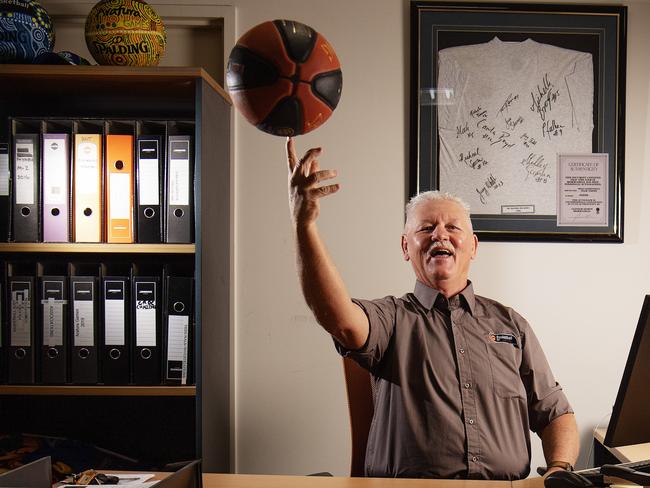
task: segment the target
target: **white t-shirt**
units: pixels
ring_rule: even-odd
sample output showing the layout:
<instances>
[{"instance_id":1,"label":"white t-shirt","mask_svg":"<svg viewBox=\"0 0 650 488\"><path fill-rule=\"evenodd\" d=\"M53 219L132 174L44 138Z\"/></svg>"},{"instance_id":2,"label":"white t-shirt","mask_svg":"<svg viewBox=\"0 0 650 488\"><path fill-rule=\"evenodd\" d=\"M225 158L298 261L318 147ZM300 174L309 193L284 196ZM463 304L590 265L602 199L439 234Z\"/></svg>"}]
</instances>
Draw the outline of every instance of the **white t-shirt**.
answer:
<instances>
[{"instance_id":1,"label":"white t-shirt","mask_svg":"<svg viewBox=\"0 0 650 488\"><path fill-rule=\"evenodd\" d=\"M508 214L514 207L526 209L524 213L543 215L556 215L557 153L591 153L593 124L593 63L591 54L540 43L529 39L522 42L504 42L496 38L486 43L448 48L439 51L438 89L452 89L452 103L438 106L440 188L460 196L469 203L473 214Z\"/></svg>"}]
</instances>

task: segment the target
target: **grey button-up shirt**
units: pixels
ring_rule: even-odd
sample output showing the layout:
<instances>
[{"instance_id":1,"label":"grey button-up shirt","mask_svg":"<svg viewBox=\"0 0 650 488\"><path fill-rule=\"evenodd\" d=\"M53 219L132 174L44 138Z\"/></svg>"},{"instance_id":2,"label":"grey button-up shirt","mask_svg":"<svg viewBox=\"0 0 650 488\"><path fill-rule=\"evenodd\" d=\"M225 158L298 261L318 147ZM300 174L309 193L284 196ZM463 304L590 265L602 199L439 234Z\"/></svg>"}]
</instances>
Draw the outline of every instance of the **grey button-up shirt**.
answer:
<instances>
[{"instance_id":1,"label":"grey button-up shirt","mask_svg":"<svg viewBox=\"0 0 650 488\"><path fill-rule=\"evenodd\" d=\"M540 433L551 420L572 410L561 388L555 380L539 343L527 321L513 310L494 301L474 294L471 283L459 294L448 300L436 290L416 281L415 291L400 298L391 297L375 300L354 300L368 315L371 330L366 344L358 350L350 351L336 344L340 353L353 358L372 373L376 388L374 417L370 431L366 456L366 475L371 476L498 479L517 479L526 477L530 470L530 430Z\"/></svg>"}]
</instances>

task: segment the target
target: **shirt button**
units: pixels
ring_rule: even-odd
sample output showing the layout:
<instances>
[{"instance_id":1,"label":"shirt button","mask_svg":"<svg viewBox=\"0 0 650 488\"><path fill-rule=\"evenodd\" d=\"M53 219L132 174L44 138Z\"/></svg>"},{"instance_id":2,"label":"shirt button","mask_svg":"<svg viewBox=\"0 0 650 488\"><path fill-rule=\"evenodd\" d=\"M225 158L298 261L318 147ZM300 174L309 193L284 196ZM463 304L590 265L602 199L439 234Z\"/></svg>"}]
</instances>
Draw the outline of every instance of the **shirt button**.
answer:
<instances>
[{"instance_id":1,"label":"shirt button","mask_svg":"<svg viewBox=\"0 0 650 488\"><path fill-rule=\"evenodd\" d=\"M465 389L469 389L471 385L469 383L465 383L464 386Z\"/></svg>"},{"instance_id":2,"label":"shirt button","mask_svg":"<svg viewBox=\"0 0 650 488\"><path fill-rule=\"evenodd\" d=\"M473 425L475 421L473 420L475 419L469 419L468 422L470 425Z\"/></svg>"},{"instance_id":3,"label":"shirt button","mask_svg":"<svg viewBox=\"0 0 650 488\"><path fill-rule=\"evenodd\" d=\"M466 353L465 352L465 350L466 349L463 348L459 349L459 352L462 354Z\"/></svg>"},{"instance_id":4,"label":"shirt button","mask_svg":"<svg viewBox=\"0 0 650 488\"><path fill-rule=\"evenodd\" d=\"M473 456L472 459L472 461L477 462L479 461L479 457L477 456Z\"/></svg>"}]
</instances>

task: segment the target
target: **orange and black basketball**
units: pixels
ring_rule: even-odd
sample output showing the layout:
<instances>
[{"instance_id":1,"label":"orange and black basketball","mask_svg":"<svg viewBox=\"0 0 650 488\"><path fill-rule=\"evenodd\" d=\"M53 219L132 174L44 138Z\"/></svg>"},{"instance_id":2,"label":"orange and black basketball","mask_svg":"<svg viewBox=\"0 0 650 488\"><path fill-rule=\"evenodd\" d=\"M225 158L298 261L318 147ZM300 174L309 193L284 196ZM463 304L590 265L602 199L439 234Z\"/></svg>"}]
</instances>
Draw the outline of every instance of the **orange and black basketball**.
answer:
<instances>
[{"instance_id":1,"label":"orange and black basketball","mask_svg":"<svg viewBox=\"0 0 650 488\"><path fill-rule=\"evenodd\" d=\"M232 50L228 62L226 79L228 89L234 104L249 122L265 132L279 136L294 136L309 132L320 126L329 118L339 102L342 88L342 74L339 61L332 47L323 36L307 25L291 20L274 20L257 25L243 35Z\"/></svg>"}]
</instances>

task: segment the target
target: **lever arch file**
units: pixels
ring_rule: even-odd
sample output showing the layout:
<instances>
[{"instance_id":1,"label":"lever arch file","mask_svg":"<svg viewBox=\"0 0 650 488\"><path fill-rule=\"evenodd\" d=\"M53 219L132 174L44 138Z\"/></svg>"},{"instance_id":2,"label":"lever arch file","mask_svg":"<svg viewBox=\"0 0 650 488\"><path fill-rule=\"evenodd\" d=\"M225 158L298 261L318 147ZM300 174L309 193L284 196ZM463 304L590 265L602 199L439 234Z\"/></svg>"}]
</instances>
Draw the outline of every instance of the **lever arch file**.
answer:
<instances>
[{"instance_id":1,"label":"lever arch file","mask_svg":"<svg viewBox=\"0 0 650 488\"><path fill-rule=\"evenodd\" d=\"M67 380L67 336L68 302L67 298L68 294L67 277L63 276L43 276L40 281L41 294L40 298L41 308L41 356L40 360L41 366L41 381L46 384L64 384Z\"/></svg>"}]
</instances>

